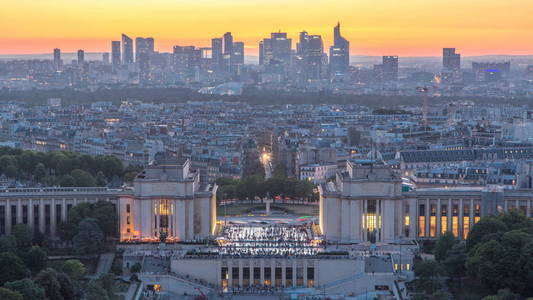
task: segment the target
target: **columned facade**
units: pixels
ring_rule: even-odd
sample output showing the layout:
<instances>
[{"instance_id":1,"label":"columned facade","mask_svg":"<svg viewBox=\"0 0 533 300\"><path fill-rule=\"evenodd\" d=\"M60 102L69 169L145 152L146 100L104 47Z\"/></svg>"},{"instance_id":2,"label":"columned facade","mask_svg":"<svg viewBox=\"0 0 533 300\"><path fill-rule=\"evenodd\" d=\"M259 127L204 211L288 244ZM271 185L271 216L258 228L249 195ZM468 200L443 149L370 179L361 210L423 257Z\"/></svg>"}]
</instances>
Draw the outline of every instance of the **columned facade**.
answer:
<instances>
[{"instance_id":1,"label":"columned facade","mask_svg":"<svg viewBox=\"0 0 533 300\"><path fill-rule=\"evenodd\" d=\"M367 162L360 163L348 161L346 172L338 173L335 183L331 182L320 186L320 226L325 239L330 241L351 242L381 242L392 241L403 234L402 226L404 198L401 193L401 179L386 166Z\"/></svg>"},{"instance_id":2,"label":"columned facade","mask_svg":"<svg viewBox=\"0 0 533 300\"><path fill-rule=\"evenodd\" d=\"M216 222L216 185L202 185L199 181L199 173L190 171L190 160L166 160L157 162L149 166L137 176L133 183L133 194L120 197L120 235L122 241L153 241L158 239L164 233L169 241L182 241L205 238L213 234Z\"/></svg>"},{"instance_id":3,"label":"columned facade","mask_svg":"<svg viewBox=\"0 0 533 300\"><path fill-rule=\"evenodd\" d=\"M58 226L62 223L67 221L69 209L80 203L95 203L99 201L107 201L117 205L119 196L124 192L117 190L112 190L105 188L81 187L55 188L18 188L8 189L0 191L0 235L12 233L13 227L17 224L25 224L34 230L37 230L52 238L58 237Z\"/></svg>"}]
</instances>

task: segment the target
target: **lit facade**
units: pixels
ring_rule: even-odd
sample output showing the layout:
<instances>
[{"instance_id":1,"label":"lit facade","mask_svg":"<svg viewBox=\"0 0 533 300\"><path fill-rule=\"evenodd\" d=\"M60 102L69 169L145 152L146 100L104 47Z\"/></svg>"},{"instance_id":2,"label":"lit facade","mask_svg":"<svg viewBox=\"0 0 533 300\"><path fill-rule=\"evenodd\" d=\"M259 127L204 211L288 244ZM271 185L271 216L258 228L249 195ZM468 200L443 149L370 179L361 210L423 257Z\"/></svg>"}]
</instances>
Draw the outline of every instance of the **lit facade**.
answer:
<instances>
[{"instance_id":1,"label":"lit facade","mask_svg":"<svg viewBox=\"0 0 533 300\"><path fill-rule=\"evenodd\" d=\"M161 234L166 233L168 241L181 241L205 238L211 236L214 230L216 222L216 185L209 185L200 184L200 173L190 170L190 160L183 160L178 162L162 161L152 164L136 177L133 183L133 194L126 194L120 197L119 201L120 229L120 237L122 241L143 241L158 240Z\"/></svg>"},{"instance_id":2,"label":"lit facade","mask_svg":"<svg viewBox=\"0 0 533 300\"><path fill-rule=\"evenodd\" d=\"M320 196L320 227L326 240L351 243L356 242L391 242L401 239L428 239L437 238L448 230L460 239L466 239L473 226L484 216L497 214L501 212L517 209L529 217L533 217L533 189L524 189L510 190L499 187L431 188L424 188L411 191L402 191L401 181L388 166L362 162L358 163L349 161L347 171L337 174L336 183L330 182L319 186Z\"/></svg>"}]
</instances>

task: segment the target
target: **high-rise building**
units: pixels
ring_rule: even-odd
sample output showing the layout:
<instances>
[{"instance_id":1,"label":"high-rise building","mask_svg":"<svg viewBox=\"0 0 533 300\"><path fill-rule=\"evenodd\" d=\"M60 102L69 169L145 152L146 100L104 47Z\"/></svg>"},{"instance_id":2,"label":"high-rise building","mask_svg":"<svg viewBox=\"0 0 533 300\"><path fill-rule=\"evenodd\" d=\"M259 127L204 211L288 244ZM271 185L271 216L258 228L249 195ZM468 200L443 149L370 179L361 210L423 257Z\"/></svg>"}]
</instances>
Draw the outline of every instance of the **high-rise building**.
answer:
<instances>
[{"instance_id":1,"label":"high-rise building","mask_svg":"<svg viewBox=\"0 0 533 300\"><path fill-rule=\"evenodd\" d=\"M134 60L133 53L134 53L133 48L133 41L131 38L124 34L122 34L122 63L124 64L128 64L133 63L133 58Z\"/></svg>"},{"instance_id":2,"label":"high-rise building","mask_svg":"<svg viewBox=\"0 0 533 300\"><path fill-rule=\"evenodd\" d=\"M106 52L102 54L102 62L105 64L109 64L110 60L110 56L108 52Z\"/></svg>"},{"instance_id":3,"label":"high-rise building","mask_svg":"<svg viewBox=\"0 0 533 300\"><path fill-rule=\"evenodd\" d=\"M115 67L121 64L121 46L120 41L112 41L111 44L111 48L112 63Z\"/></svg>"},{"instance_id":4,"label":"high-rise building","mask_svg":"<svg viewBox=\"0 0 533 300\"><path fill-rule=\"evenodd\" d=\"M340 22L334 28L334 44L330 47L329 58L330 75L332 76L345 74L347 72L349 65L349 43L346 39L341 36L340 29Z\"/></svg>"},{"instance_id":5,"label":"high-rise building","mask_svg":"<svg viewBox=\"0 0 533 300\"><path fill-rule=\"evenodd\" d=\"M194 46L174 46L173 49L174 70L179 73L190 75L196 71L200 67L202 58L202 50L197 48Z\"/></svg>"},{"instance_id":6,"label":"high-rise building","mask_svg":"<svg viewBox=\"0 0 533 300\"><path fill-rule=\"evenodd\" d=\"M233 38L231 32L226 32L223 36L223 53L229 55L233 52Z\"/></svg>"},{"instance_id":7,"label":"high-rise building","mask_svg":"<svg viewBox=\"0 0 533 300\"><path fill-rule=\"evenodd\" d=\"M59 70L61 68L62 64L61 55L61 51L59 48L55 48L53 51L53 56L54 66L56 70Z\"/></svg>"},{"instance_id":8,"label":"high-rise building","mask_svg":"<svg viewBox=\"0 0 533 300\"><path fill-rule=\"evenodd\" d=\"M259 56L259 61L261 65L284 65L288 66L291 63L292 39L287 38L287 33L279 32L271 33L271 37L263 39L260 43L259 46L260 51Z\"/></svg>"},{"instance_id":9,"label":"high-rise building","mask_svg":"<svg viewBox=\"0 0 533 300\"><path fill-rule=\"evenodd\" d=\"M139 82L144 83L149 82L151 78L150 61L150 53L143 51L136 53L137 57L137 63L139 67Z\"/></svg>"},{"instance_id":10,"label":"high-rise building","mask_svg":"<svg viewBox=\"0 0 533 300\"><path fill-rule=\"evenodd\" d=\"M398 56L383 56L382 61L382 74L383 80L388 81L394 81L398 79Z\"/></svg>"},{"instance_id":11,"label":"high-rise building","mask_svg":"<svg viewBox=\"0 0 533 300\"><path fill-rule=\"evenodd\" d=\"M223 39L221 38L213 38L211 41L212 56L213 62L215 66L220 66L222 65L223 55Z\"/></svg>"},{"instance_id":12,"label":"high-rise building","mask_svg":"<svg viewBox=\"0 0 533 300\"><path fill-rule=\"evenodd\" d=\"M224 71L230 71L231 63L232 59L231 58L233 54L233 38L231 33L229 32L228 32L223 35L223 61L222 63Z\"/></svg>"},{"instance_id":13,"label":"high-rise building","mask_svg":"<svg viewBox=\"0 0 533 300\"><path fill-rule=\"evenodd\" d=\"M150 37L146 38L141 37L137 37L135 40L135 61L138 62L139 60L139 54L142 53L152 54L154 51L154 39Z\"/></svg>"},{"instance_id":14,"label":"high-rise building","mask_svg":"<svg viewBox=\"0 0 533 300\"><path fill-rule=\"evenodd\" d=\"M231 65L233 66L240 65L244 65L244 43L242 42L234 42L233 45L233 51L231 57Z\"/></svg>"},{"instance_id":15,"label":"high-rise building","mask_svg":"<svg viewBox=\"0 0 533 300\"><path fill-rule=\"evenodd\" d=\"M508 78L511 68L511 62L509 61L507 62L472 62L472 69L475 74L477 81L482 81L491 82L503 80Z\"/></svg>"},{"instance_id":16,"label":"high-rise building","mask_svg":"<svg viewBox=\"0 0 533 300\"><path fill-rule=\"evenodd\" d=\"M455 48L443 48L443 70L446 71L452 72L456 72L460 71L461 65L461 56L458 52L457 54Z\"/></svg>"},{"instance_id":17,"label":"high-rise building","mask_svg":"<svg viewBox=\"0 0 533 300\"><path fill-rule=\"evenodd\" d=\"M297 53L299 62L300 74L304 81L321 79L324 71L325 57L326 56L324 52L322 39L320 35L309 35L305 30L299 34L299 41L297 45Z\"/></svg>"},{"instance_id":18,"label":"high-rise building","mask_svg":"<svg viewBox=\"0 0 533 300\"><path fill-rule=\"evenodd\" d=\"M78 49L77 56L77 61L78 65L83 65L85 61L85 59L84 50L80 49L79 51Z\"/></svg>"}]
</instances>

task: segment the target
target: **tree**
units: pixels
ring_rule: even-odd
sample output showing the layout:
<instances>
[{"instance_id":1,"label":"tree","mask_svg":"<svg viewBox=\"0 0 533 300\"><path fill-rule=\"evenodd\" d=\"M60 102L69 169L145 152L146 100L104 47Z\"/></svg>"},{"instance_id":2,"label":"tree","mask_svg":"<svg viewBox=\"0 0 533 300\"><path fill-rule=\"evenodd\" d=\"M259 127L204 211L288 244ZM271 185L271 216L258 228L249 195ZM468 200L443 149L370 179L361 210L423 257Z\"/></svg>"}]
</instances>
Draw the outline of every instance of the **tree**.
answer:
<instances>
[{"instance_id":1,"label":"tree","mask_svg":"<svg viewBox=\"0 0 533 300\"><path fill-rule=\"evenodd\" d=\"M521 255L520 260L520 264L522 267L523 280L526 282L531 283L533 282L533 241L529 241L525 246L523 246ZM533 295L533 285L529 284L525 289L524 294L529 295Z\"/></svg>"},{"instance_id":2,"label":"tree","mask_svg":"<svg viewBox=\"0 0 533 300\"><path fill-rule=\"evenodd\" d=\"M28 225L20 223L21 224L16 224L13 228L13 236L15 237L16 243L18 248L22 248L31 246L33 238L33 234L31 229Z\"/></svg>"},{"instance_id":3,"label":"tree","mask_svg":"<svg viewBox=\"0 0 533 300\"><path fill-rule=\"evenodd\" d=\"M24 278L28 275L28 271L25 266L22 260L17 256L13 253L9 252L0 253L0 284L3 284L7 282L12 281L18 280Z\"/></svg>"},{"instance_id":4,"label":"tree","mask_svg":"<svg viewBox=\"0 0 533 300\"><path fill-rule=\"evenodd\" d=\"M7 177L11 178L15 178L17 176L18 172L18 170L16 166L14 165L10 165L5 168L4 173Z\"/></svg>"},{"instance_id":5,"label":"tree","mask_svg":"<svg viewBox=\"0 0 533 300\"><path fill-rule=\"evenodd\" d=\"M66 261L65 261L62 266L62 271L68 275L73 279L77 280L82 278L86 271L86 269L85 265L78 260L76 259L71 259Z\"/></svg>"},{"instance_id":6,"label":"tree","mask_svg":"<svg viewBox=\"0 0 533 300\"><path fill-rule=\"evenodd\" d=\"M110 299L107 292L99 283L95 281L92 281L87 284L84 295L84 299L89 300L108 300Z\"/></svg>"},{"instance_id":7,"label":"tree","mask_svg":"<svg viewBox=\"0 0 533 300\"><path fill-rule=\"evenodd\" d=\"M486 240L486 238L489 234L493 234L505 231L507 228L506 224L499 219L495 216L488 216L483 218L472 227L472 229L468 235L466 246L468 251L474 248L479 242Z\"/></svg>"},{"instance_id":8,"label":"tree","mask_svg":"<svg viewBox=\"0 0 533 300\"><path fill-rule=\"evenodd\" d=\"M496 295L493 295L485 297L481 300L513 300L520 299L520 296L517 294L513 293L508 289L500 289Z\"/></svg>"},{"instance_id":9,"label":"tree","mask_svg":"<svg viewBox=\"0 0 533 300\"><path fill-rule=\"evenodd\" d=\"M33 175L36 180L39 181L40 181L47 176L46 168L44 164L42 163L38 163L35 167L33 171Z\"/></svg>"},{"instance_id":10,"label":"tree","mask_svg":"<svg viewBox=\"0 0 533 300\"><path fill-rule=\"evenodd\" d=\"M115 287L114 279L114 275L109 273L107 273L100 277L98 281L103 289L106 290L110 298L113 298Z\"/></svg>"},{"instance_id":11,"label":"tree","mask_svg":"<svg viewBox=\"0 0 533 300\"><path fill-rule=\"evenodd\" d=\"M469 273L480 279L483 284L492 291L495 291L501 288L505 278L504 267L499 263L499 259L505 255L505 248L500 243L495 240L491 240L480 244L476 247L474 255L469 257L466 263L466 267Z\"/></svg>"},{"instance_id":12,"label":"tree","mask_svg":"<svg viewBox=\"0 0 533 300\"><path fill-rule=\"evenodd\" d=\"M102 171L98 171L96 175L95 181L97 186L106 186L107 184L107 179Z\"/></svg>"},{"instance_id":13,"label":"tree","mask_svg":"<svg viewBox=\"0 0 533 300\"><path fill-rule=\"evenodd\" d=\"M277 164L274 168L273 172L272 173L272 177L276 178L280 178L282 179L287 178L287 169L285 165L283 164Z\"/></svg>"},{"instance_id":14,"label":"tree","mask_svg":"<svg viewBox=\"0 0 533 300\"><path fill-rule=\"evenodd\" d=\"M74 169L70 174L74 179L75 185L81 187L92 187L96 186L96 182L93 176L89 173L83 170L79 169Z\"/></svg>"},{"instance_id":15,"label":"tree","mask_svg":"<svg viewBox=\"0 0 533 300\"><path fill-rule=\"evenodd\" d=\"M439 262L441 262L446 258L448 253L455 244L457 241L452 233L453 232L448 231L441 235L440 237L437 241L434 250L435 259Z\"/></svg>"},{"instance_id":16,"label":"tree","mask_svg":"<svg viewBox=\"0 0 533 300\"><path fill-rule=\"evenodd\" d=\"M466 259L467 259L466 247L464 242L459 243L455 243L452 247L448 252L446 257L442 262L447 272L452 279L456 278L460 280L464 276L466 271L465 268Z\"/></svg>"},{"instance_id":17,"label":"tree","mask_svg":"<svg viewBox=\"0 0 533 300\"><path fill-rule=\"evenodd\" d=\"M34 274L36 274L46 266L47 256L46 252L44 250L37 246L33 246L32 248L23 255L23 259L26 265L30 270Z\"/></svg>"},{"instance_id":18,"label":"tree","mask_svg":"<svg viewBox=\"0 0 533 300\"><path fill-rule=\"evenodd\" d=\"M413 269L420 282L421 287L428 293L432 294L438 289L438 285L437 278L441 272L441 268L437 262L433 260L422 260L414 263Z\"/></svg>"},{"instance_id":19,"label":"tree","mask_svg":"<svg viewBox=\"0 0 533 300\"><path fill-rule=\"evenodd\" d=\"M96 219L99 226L102 230L106 236L114 236L117 234L118 220L117 214L114 207L110 202L104 201L100 201L92 205L92 210L91 214L92 218Z\"/></svg>"},{"instance_id":20,"label":"tree","mask_svg":"<svg viewBox=\"0 0 533 300\"><path fill-rule=\"evenodd\" d=\"M5 252L15 252L16 250L16 245L17 245L15 237L11 235L4 235L0 236L0 253Z\"/></svg>"},{"instance_id":21,"label":"tree","mask_svg":"<svg viewBox=\"0 0 533 300\"><path fill-rule=\"evenodd\" d=\"M35 278L35 282L44 289L46 297L49 299L60 300L64 299L61 293L61 286L57 278L57 273L54 269L46 268L39 273Z\"/></svg>"},{"instance_id":22,"label":"tree","mask_svg":"<svg viewBox=\"0 0 533 300\"><path fill-rule=\"evenodd\" d=\"M58 271L57 275L57 279L60 285L60 292L61 294L65 300L78 298L76 296L78 292L76 289L78 285L75 285L71 279L67 274Z\"/></svg>"},{"instance_id":23,"label":"tree","mask_svg":"<svg viewBox=\"0 0 533 300\"><path fill-rule=\"evenodd\" d=\"M30 279L23 279L21 280L13 281L5 283L4 287L11 290L19 292L22 296L24 300L45 300L46 298L44 289L38 285Z\"/></svg>"},{"instance_id":24,"label":"tree","mask_svg":"<svg viewBox=\"0 0 533 300\"><path fill-rule=\"evenodd\" d=\"M76 186L76 181L73 176L67 174L63 176L62 175L61 181L60 179L59 185L63 187L72 187Z\"/></svg>"},{"instance_id":25,"label":"tree","mask_svg":"<svg viewBox=\"0 0 533 300\"><path fill-rule=\"evenodd\" d=\"M40 231L36 229L33 233L32 242L35 245L37 245L41 247L46 247L47 245L47 239L45 235Z\"/></svg>"},{"instance_id":26,"label":"tree","mask_svg":"<svg viewBox=\"0 0 533 300\"><path fill-rule=\"evenodd\" d=\"M79 224L78 229L78 233L74 236L73 241L74 247L78 254L95 254L101 252L104 246L104 234L98 225L97 221L92 218L86 218Z\"/></svg>"},{"instance_id":27,"label":"tree","mask_svg":"<svg viewBox=\"0 0 533 300\"><path fill-rule=\"evenodd\" d=\"M11 290L6 288L0 287L0 299L5 300L23 300L23 297L19 292Z\"/></svg>"}]
</instances>

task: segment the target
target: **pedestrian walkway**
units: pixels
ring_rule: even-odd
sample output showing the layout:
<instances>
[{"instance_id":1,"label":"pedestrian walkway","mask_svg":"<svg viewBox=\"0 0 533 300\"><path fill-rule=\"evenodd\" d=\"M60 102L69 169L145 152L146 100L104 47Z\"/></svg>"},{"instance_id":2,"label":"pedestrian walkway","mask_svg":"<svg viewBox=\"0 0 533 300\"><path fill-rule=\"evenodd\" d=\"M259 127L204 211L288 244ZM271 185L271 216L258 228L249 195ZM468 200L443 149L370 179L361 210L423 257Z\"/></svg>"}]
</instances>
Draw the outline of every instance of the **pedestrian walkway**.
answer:
<instances>
[{"instance_id":1,"label":"pedestrian walkway","mask_svg":"<svg viewBox=\"0 0 533 300\"><path fill-rule=\"evenodd\" d=\"M114 253L105 253L100 255L97 265L95 273L86 277L93 279L97 279L101 277L103 275L109 273L113 263L115 255Z\"/></svg>"}]
</instances>

